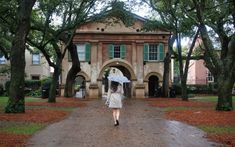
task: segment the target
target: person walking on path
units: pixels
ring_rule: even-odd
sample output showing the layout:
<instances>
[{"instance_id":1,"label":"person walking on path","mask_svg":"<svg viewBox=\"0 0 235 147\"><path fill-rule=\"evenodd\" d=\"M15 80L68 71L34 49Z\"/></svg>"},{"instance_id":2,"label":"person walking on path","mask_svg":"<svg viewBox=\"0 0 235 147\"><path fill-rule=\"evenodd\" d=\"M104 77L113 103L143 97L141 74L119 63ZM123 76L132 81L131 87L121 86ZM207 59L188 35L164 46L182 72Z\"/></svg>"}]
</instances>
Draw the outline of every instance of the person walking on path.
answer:
<instances>
[{"instance_id":1,"label":"person walking on path","mask_svg":"<svg viewBox=\"0 0 235 147\"><path fill-rule=\"evenodd\" d=\"M118 126L119 124L120 110L122 107L123 91L122 85L120 83L113 81L111 81L111 85L109 91L108 89L108 94L107 99L108 107L112 109L113 116L114 122L114 126Z\"/></svg>"}]
</instances>

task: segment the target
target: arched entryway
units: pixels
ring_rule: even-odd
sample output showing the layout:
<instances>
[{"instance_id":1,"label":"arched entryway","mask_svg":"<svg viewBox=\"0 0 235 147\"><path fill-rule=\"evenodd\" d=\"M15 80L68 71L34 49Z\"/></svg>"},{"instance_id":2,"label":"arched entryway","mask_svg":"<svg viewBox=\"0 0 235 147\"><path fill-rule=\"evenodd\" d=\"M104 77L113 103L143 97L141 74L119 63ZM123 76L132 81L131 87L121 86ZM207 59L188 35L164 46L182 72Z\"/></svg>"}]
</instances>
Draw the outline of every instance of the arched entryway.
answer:
<instances>
[{"instance_id":1,"label":"arched entryway","mask_svg":"<svg viewBox=\"0 0 235 147\"><path fill-rule=\"evenodd\" d=\"M86 95L86 81L84 76L78 75L75 80L74 85L75 97L77 97L84 98Z\"/></svg>"},{"instance_id":2,"label":"arched entryway","mask_svg":"<svg viewBox=\"0 0 235 147\"><path fill-rule=\"evenodd\" d=\"M157 76L153 75L149 77L148 81L148 85L149 97L154 97L158 96L158 92L157 94L159 87L159 78Z\"/></svg>"},{"instance_id":3,"label":"arched entryway","mask_svg":"<svg viewBox=\"0 0 235 147\"><path fill-rule=\"evenodd\" d=\"M131 66L127 61L120 59L114 59L105 63L104 66L103 66L98 78L98 81L102 81L99 83L103 84L99 86L103 88L100 88L101 95L105 94L106 91L107 93L107 86L104 85L107 85L107 79L108 73L106 72L114 72L111 70L116 69L119 71L131 81L130 83L124 83L123 85L124 95L127 97L131 97L132 95L132 90L133 92L132 85L132 81L137 79L136 78L136 77L133 70Z\"/></svg>"}]
</instances>

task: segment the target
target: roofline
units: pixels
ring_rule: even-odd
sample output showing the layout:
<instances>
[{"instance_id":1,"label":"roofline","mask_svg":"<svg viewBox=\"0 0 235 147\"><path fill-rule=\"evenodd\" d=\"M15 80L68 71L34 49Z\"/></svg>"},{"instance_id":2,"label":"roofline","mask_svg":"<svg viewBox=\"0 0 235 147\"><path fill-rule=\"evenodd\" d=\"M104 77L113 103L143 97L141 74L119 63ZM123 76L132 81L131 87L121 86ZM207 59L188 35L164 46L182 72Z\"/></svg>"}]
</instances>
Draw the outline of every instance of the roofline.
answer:
<instances>
[{"instance_id":1,"label":"roofline","mask_svg":"<svg viewBox=\"0 0 235 147\"><path fill-rule=\"evenodd\" d=\"M167 32L104 32L88 31L76 31L75 35L80 34L105 34L110 35L114 34L115 35L123 35L121 34L130 35L171 35L171 32L165 31Z\"/></svg>"}]
</instances>

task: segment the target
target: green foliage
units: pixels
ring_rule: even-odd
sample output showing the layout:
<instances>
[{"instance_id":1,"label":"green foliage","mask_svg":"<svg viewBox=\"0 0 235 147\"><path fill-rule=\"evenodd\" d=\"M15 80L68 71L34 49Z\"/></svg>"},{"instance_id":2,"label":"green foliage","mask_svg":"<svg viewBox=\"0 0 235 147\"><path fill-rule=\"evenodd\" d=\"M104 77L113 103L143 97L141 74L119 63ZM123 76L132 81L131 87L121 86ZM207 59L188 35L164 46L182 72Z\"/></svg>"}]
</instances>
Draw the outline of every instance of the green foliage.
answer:
<instances>
[{"instance_id":1,"label":"green foliage","mask_svg":"<svg viewBox=\"0 0 235 147\"><path fill-rule=\"evenodd\" d=\"M4 93L4 89L2 84L0 84L0 95L1 97Z\"/></svg>"},{"instance_id":2,"label":"green foliage","mask_svg":"<svg viewBox=\"0 0 235 147\"><path fill-rule=\"evenodd\" d=\"M42 87L47 86L49 87L52 81L52 77L48 77L41 80L41 85Z\"/></svg>"},{"instance_id":3,"label":"green foliage","mask_svg":"<svg viewBox=\"0 0 235 147\"><path fill-rule=\"evenodd\" d=\"M23 123L13 126L5 127L1 129L0 130L1 132L13 134L24 135L31 135L35 133L37 131L45 127L46 126L45 124L29 123Z\"/></svg>"},{"instance_id":4,"label":"green foliage","mask_svg":"<svg viewBox=\"0 0 235 147\"><path fill-rule=\"evenodd\" d=\"M187 89L188 93L195 94L214 94L214 92L211 86L207 85L187 85Z\"/></svg>"},{"instance_id":5,"label":"green foliage","mask_svg":"<svg viewBox=\"0 0 235 147\"><path fill-rule=\"evenodd\" d=\"M36 89L38 90L33 90L28 93L27 96L38 97L36 98L41 97L42 97L42 93L41 89Z\"/></svg>"},{"instance_id":6,"label":"green foliage","mask_svg":"<svg viewBox=\"0 0 235 147\"><path fill-rule=\"evenodd\" d=\"M81 86L82 85L76 84L75 83L74 89L75 91L79 91Z\"/></svg>"},{"instance_id":7,"label":"green foliage","mask_svg":"<svg viewBox=\"0 0 235 147\"><path fill-rule=\"evenodd\" d=\"M229 111L233 110L233 107L228 103L230 102L225 102L227 103L223 103L222 106L218 105L217 104L216 110L223 111Z\"/></svg>"},{"instance_id":8,"label":"green foliage","mask_svg":"<svg viewBox=\"0 0 235 147\"><path fill-rule=\"evenodd\" d=\"M5 108L5 113L24 113L25 111L24 103L24 99L21 99L17 101L10 99L9 98L7 106Z\"/></svg>"},{"instance_id":9,"label":"green foliage","mask_svg":"<svg viewBox=\"0 0 235 147\"><path fill-rule=\"evenodd\" d=\"M39 80L25 80L25 87L30 89L30 92L32 90L36 90L40 88L41 84L41 81Z\"/></svg>"},{"instance_id":10,"label":"green foliage","mask_svg":"<svg viewBox=\"0 0 235 147\"><path fill-rule=\"evenodd\" d=\"M31 92L36 90L36 92L39 88L40 90L41 85L41 81L39 80L25 80L25 95L30 96L32 96ZM10 81L7 81L5 84L6 91L6 95L9 95Z\"/></svg>"},{"instance_id":11,"label":"green foliage","mask_svg":"<svg viewBox=\"0 0 235 147\"><path fill-rule=\"evenodd\" d=\"M9 95L10 82L11 81L7 81L5 84L6 94L4 95Z\"/></svg>"},{"instance_id":12,"label":"green foliage","mask_svg":"<svg viewBox=\"0 0 235 147\"><path fill-rule=\"evenodd\" d=\"M172 88L175 90L176 94L176 95L180 95L181 93L181 85L179 84L176 84L172 85Z\"/></svg>"},{"instance_id":13,"label":"green foliage","mask_svg":"<svg viewBox=\"0 0 235 147\"><path fill-rule=\"evenodd\" d=\"M104 73L104 77L107 78L109 74L111 69L110 68L106 68L108 69L105 69Z\"/></svg>"},{"instance_id":14,"label":"green foliage","mask_svg":"<svg viewBox=\"0 0 235 147\"><path fill-rule=\"evenodd\" d=\"M0 71L0 73L6 74L10 74L10 66L8 65L3 65L5 66L1 66Z\"/></svg>"},{"instance_id":15,"label":"green foliage","mask_svg":"<svg viewBox=\"0 0 235 147\"><path fill-rule=\"evenodd\" d=\"M102 12L94 17L93 21L104 22L107 24L105 25L109 25L111 26L117 23L120 23L120 19L124 24L124 25L128 27L128 26L132 26L135 20L134 15L134 14L130 12L124 2L118 1L112 1L108 7L111 6L111 9L107 11L108 10L104 9L104 12ZM112 21L108 20L107 22L106 18L112 19L110 20Z\"/></svg>"}]
</instances>

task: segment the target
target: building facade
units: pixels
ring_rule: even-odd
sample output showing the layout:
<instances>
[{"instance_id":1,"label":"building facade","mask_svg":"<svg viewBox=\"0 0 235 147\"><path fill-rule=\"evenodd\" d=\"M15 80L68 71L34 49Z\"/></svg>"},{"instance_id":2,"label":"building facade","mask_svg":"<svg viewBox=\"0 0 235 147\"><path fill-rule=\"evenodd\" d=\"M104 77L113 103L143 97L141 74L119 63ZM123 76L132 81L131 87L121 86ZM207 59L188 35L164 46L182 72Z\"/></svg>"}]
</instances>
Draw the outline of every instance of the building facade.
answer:
<instances>
[{"instance_id":1,"label":"building facade","mask_svg":"<svg viewBox=\"0 0 235 147\"><path fill-rule=\"evenodd\" d=\"M30 53L27 49L25 52L25 60L26 64L25 69L25 79L28 80L39 80L43 78L48 77L51 75L50 70L50 68L46 60L43 56L43 55L38 52L36 53ZM5 58L3 55L0 59L0 69L9 68L10 68L10 61L5 59ZM8 81L10 80L10 76L9 72L7 73L0 73L0 84L5 85L6 81Z\"/></svg>"},{"instance_id":2,"label":"building facade","mask_svg":"<svg viewBox=\"0 0 235 147\"><path fill-rule=\"evenodd\" d=\"M206 68L204 64L204 60L200 59L202 60L190 60L189 68L188 73L187 84L192 85L206 85L214 82L214 78L210 71ZM202 44L202 41L200 37L198 37L198 39L196 41L194 51L198 50Z\"/></svg>"},{"instance_id":3,"label":"building facade","mask_svg":"<svg viewBox=\"0 0 235 147\"><path fill-rule=\"evenodd\" d=\"M121 71L123 75L127 77L131 82L124 85L126 93L126 96L131 97L144 98L142 97L154 96L155 92L155 89L162 85L164 66L163 62L165 54L168 50L168 39L170 35L170 32L158 29L157 31L146 32L142 30L145 21L143 18L136 16L135 23L131 26L127 27L120 21L113 23L113 18L111 19L107 18L105 22L88 22L76 30L76 34L72 42L77 46L77 50L81 66L81 71L77 74L85 80L85 86L86 96L97 98L101 97L104 91L102 88L106 80L105 76L107 71L115 68ZM61 79L62 85L65 84L67 74L71 66L69 55L64 58L62 65L62 74Z\"/></svg>"}]
</instances>

